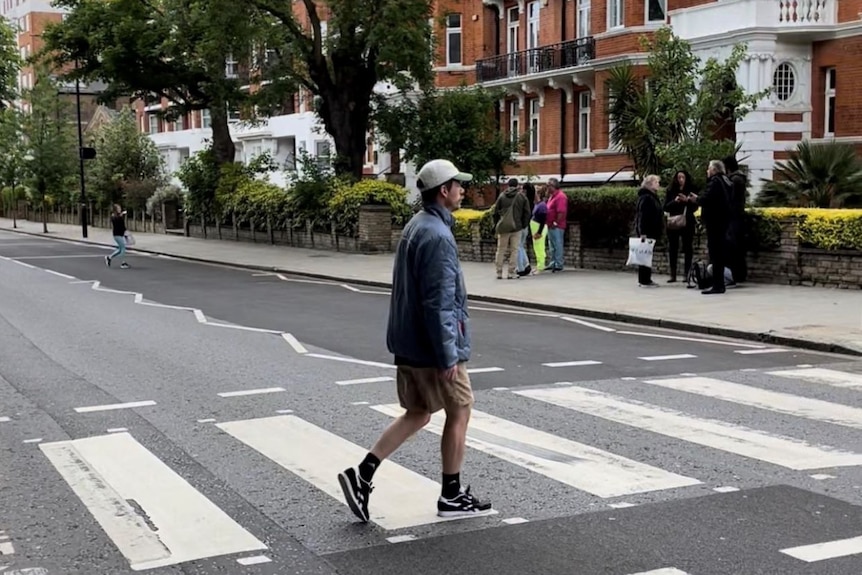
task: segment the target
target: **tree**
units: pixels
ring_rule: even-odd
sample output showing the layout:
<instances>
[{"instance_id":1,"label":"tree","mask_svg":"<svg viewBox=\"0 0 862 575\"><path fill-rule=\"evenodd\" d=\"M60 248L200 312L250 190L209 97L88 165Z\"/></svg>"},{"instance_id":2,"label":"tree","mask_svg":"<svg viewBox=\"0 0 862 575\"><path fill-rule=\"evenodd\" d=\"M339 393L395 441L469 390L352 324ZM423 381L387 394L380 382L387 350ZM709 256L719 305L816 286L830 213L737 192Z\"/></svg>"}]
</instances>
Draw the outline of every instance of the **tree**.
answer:
<instances>
[{"instance_id":1,"label":"tree","mask_svg":"<svg viewBox=\"0 0 862 575\"><path fill-rule=\"evenodd\" d=\"M507 134L499 129L493 115L494 107L498 104L501 94L481 88L461 87L455 90L428 89L417 99L407 98L396 104L389 104L381 97L375 117L375 125L384 137L384 145L389 152L404 149L406 159L420 165L434 158L449 158L462 169L474 174L474 182L480 185L490 181L508 165L515 165L514 156L518 151L520 142L509 138Z\"/></svg>"},{"instance_id":2,"label":"tree","mask_svg":"<svg viewBox=\"0 0 862 575\"><path fill-rule=\"evenodd\" d=\"M164 115L169 120L193 110L210 109L213 151L219 164L234 162L235 147L229 131L228 109L241 109L252 116L256 100L270 97L269 91L285 93L285 86L279 75L268 76L274 69L261 58L264 44L273 61L279 53L278 36L271 20L251 8L248 3L234 0L111 0L57 0L56 5L71 10L64 21L48 28L44 34L45 50L56 64L70 68L65 79L102 80L111 86L102 100L113 100L119 97L137 97L151 103L166 99L173 105ZM272 81L254 94L242 89L245 84L262 82L268 79ZM258 65L254 70L240 69L234 62L257 61Z\"/></svg>"},{"instance_id":3,"label":"tree","mask_svg":"<svg viewBox=\"0 0 862 575\"><path fill-rule=\"evenodd\" d=\"M10 189L4 200L11 203L13 211L13 219L17 219L17 212L18 202L22 195L21 185L27 176L27 164L25 160L25 143L23 139L23 123L24 119L20 111L13 106L0 110L0 184Z\"/></svg>"},{"instance_id":4,"label":"tree","mask_svg":"<svg viewBox=\"0 0 862 575\"><path fill-rule=\"evenodd\" d=\"M8 108L11 102L17 98L17 90L18 74L21 62L19 51L16 31L6 18L0 18L0 109Z\"/></svg>"},{"instance_id":5,"label":"tree","mask_svg":"<svg viewBox=\"0 0 862 575\"><path fill-rule=\"evenodd\" d=\"M417 83L421 88L430 85L432 80L431 61L433 43L431 19L433 2L428 0L304 0L300 3L290 0L249 0L252 4L279 20L284 25L278 29L285 45L290 47L291 68L283 71L316 96L316 111L335 143L336 157L333 165L337 174L349 174L357 178L361 177L367 146L366 140L372 113L372 96L379 81L390 81L403 88ZM296 4L301 4L297 11L304 12L301 21L293 11ZM325 30L321 21L327 16Z\"/></svg>"},{"instance_id":6,"label":"tree","mask_svg":"<svg viewBox=\"0 0 862 575\"><path fill-rule=\"evenodd\" d=\"M48 193L60 198L64 193L68 194L77 170L77 143L73 125L69 120L72 116L67 102L59 97L59 86L43 69L38 69L33 88L24 95L30 106L30 111L24 115L22 134L24 135L26 159L31 181L31 186L36 192L38 200L42 207L43 223L43 231L47 234L47 203Z\"/></svg>"},{"instance_id":7,"label":"tree","mask_svg":"<svg viewBox=\"0 0 862 575\"><path fill-rule=\"evenodd\" d=\"M97 194L102 205L109 205L121 200L135 207L143 207L146 201L165 180L164 163L155 144L149 137L138 130L135 114L130 108L124 108L119 115L110 122L100 127L93 137L93 145L98 153L88 172L89 188Z\"/></svg>"},{"instance_id":8,"label":"tree","mask_svg":"<svg viewBox=\"0 0 862 575\"><path fill-rule=\"evenodd\" d=\"M733 140L723 136L727 129L748 114L770 90L748 95L735 81L736 73L746 53L746 45L735 44L730 55L723 63L714 57L702 62L693 52L690 44L674 35L668 26L655 31L653 38L641 37L642 46L649 53L645 80L641 78L629 64L612 68L607 84L609 117L613 123L611 138L632 158L637 176L653 173L669 176L678 169L686 169L698 181L703 182L708 161L735 153L739 148Z\"/></svg>"},{"instance_id":9,"label":"tree","mask_svg":"<svg viewBox=\"0 0 862 575\"><path fill-rule=\"evenodd\" d=\"M815 143L804 141L798 144L796 150L792 151L788 160L776 164L774 181L763 180L764 185L757 199L757 204L765 206L786 206L827 208L850 207L862 204L862 163L852 145L833 142Z\"/></svg>"}]
</instances>

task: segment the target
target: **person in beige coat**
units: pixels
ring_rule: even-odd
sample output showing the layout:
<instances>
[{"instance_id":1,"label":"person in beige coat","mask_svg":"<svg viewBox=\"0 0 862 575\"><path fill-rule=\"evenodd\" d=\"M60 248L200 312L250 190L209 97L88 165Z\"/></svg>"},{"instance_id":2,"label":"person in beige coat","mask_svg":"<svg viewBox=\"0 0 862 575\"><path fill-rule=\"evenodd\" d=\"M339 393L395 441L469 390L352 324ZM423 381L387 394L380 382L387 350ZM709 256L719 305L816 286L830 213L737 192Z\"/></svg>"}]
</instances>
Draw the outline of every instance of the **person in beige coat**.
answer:
<instances>
[{"instance_id":1,"label":"person in beige coat","mask_svg":"<svg viewBox=\"0 0 862 575\"><path fill-rule=\"evenodd\" d=\"M521 232L529 226L531 214L528 199L520 190L517 179L513 178L509 180L507 190L500 195L494 205L492 214L497 236L497 248L495 262L497 279L502 279L502 272L504 260L508 262L508 279L517 279L517 257L520 241Z\"/></svg>"}]
</instances>

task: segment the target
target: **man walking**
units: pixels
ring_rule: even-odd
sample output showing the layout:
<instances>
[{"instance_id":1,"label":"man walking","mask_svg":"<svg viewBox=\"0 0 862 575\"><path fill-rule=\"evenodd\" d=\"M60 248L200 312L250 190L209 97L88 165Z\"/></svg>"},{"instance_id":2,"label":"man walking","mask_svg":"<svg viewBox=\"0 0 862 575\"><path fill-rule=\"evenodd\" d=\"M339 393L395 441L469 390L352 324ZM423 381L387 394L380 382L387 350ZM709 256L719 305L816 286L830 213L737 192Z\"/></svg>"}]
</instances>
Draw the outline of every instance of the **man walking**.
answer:
<instances>
[{"instance_id":1,"label":"man walking","mask_svg":"<svg viewBox=\"0 0 862 575\"><path fill-rule=\"evenodd\" d=\"M438 515L442 517L477 516L493 512L490 502L482 502L461 486L460 471L465 452L466 434L474 398L466 366L471 350L466 290L454 237L451 230L454 220L451 212L459 209L463 191L461 184L472 180L473 175L460 172L450 161L438 159L426 163L418 172L418 186L422 195L423 207L405 227L395 257L386 344L397 365L397 389L400 405L407 411L389 425L357 468L348 468L337 476L349 507L363 523L369 520L369 496L372 490L372 478L378 467L410 437L428 424L433 413L445 409L446 421L442 437L442 491L437 503Z\"/></svg>"}]
</instances>

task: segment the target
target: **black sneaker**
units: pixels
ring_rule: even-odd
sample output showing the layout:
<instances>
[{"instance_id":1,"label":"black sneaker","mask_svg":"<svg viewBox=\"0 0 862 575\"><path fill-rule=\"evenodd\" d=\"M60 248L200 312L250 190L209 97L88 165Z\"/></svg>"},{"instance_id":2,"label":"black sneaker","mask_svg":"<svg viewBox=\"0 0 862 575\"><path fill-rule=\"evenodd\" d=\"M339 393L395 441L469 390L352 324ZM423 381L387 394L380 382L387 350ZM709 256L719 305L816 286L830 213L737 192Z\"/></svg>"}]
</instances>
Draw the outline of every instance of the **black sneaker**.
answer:
<instances>
[{"instance_id":1,"label":"black sneaker","mask_svg":"<svg viewBox=\"0 0 862 575\"><path fill-rule=\"evenodd\" d=\"M338 479L345 497L345 499L352 512L363 522L368 522L369 518L368 504L370 493L373 489L371 483L365 482L354 468L349 468L338 474Z\"/></svg>"},{"instance_id":2,"label":"black sneaker","mask_svg":"<svg viewBox=\"0 0 862 575\"><path fill-rule=\"evenodd\" d=\"M105 256L105 262L107 267L111 267L111 259L109 256Z\"/></svg>"},{"instance_id":3,"label":"black sneaker","mask_svg":"<svg viewBox=\"0 0 862 575\"><path fill-rule=\"evenodd\" d=\"M438 516L443 517L454 517L481 516L490 514L493 511L491 502L484 502L480 501L470 493L469 485L466 490L462 490L454 499L446 499L441 495L438 501Z\"/></svg>"}]
</instances>

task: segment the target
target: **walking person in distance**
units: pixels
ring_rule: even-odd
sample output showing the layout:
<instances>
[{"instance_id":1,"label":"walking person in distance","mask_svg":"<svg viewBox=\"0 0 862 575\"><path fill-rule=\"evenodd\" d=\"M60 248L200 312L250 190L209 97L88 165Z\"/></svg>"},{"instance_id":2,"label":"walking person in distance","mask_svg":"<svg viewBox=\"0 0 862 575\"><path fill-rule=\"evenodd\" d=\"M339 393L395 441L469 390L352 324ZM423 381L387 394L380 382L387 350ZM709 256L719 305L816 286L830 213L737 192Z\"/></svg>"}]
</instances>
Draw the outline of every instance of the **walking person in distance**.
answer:
<instances>
[{"instance_id":1,"label":"walking person in distance","mask_svg":"<svg viewBox=\"0 0 862 575\"><path fill-rule=\"evenodd\" d=\"M466 365L470 358L471 348L466 288L451 227L455 223L451 212L459 209L463 192L462 183L473 180L471 174L460 172L450 160L431 160L421 168L417 176L423 207L405 227L395 255L387 334L387 346L397 366L396 384L399 401L405 412L387 427L361 463L338 474L338 479L350 510L363 522L369 521L369 497L372 490L372 479L379 466L410 437L427 425L433 413L445 409L446 419L441 442L442 460L442 491L437 502L438 515L442 517L478 516L493 512L490 502L481 501L461 486L460 473L465 452L466 434L474 398ZM516 256L517 240L512 255Z\"/></svg>"},{"instance_id":2,"label":"walking person in distance","mask_svg":"<svg viewBox=\"0 0 862 575\"><path fill-rule=\"evenodd\" d=\"M105 257L105 262L108 267L112 265L112 260L116 257L122 257L123 261L120 267L124 269L129 268L129 266L125 259L126 249L126 240L125 242L126 228L125 219L126 213L119 204L114 204L112 213L110 217L112 228L112 233L114 241L117 247L111 254Z\"/></svg>"}]
</instances>

